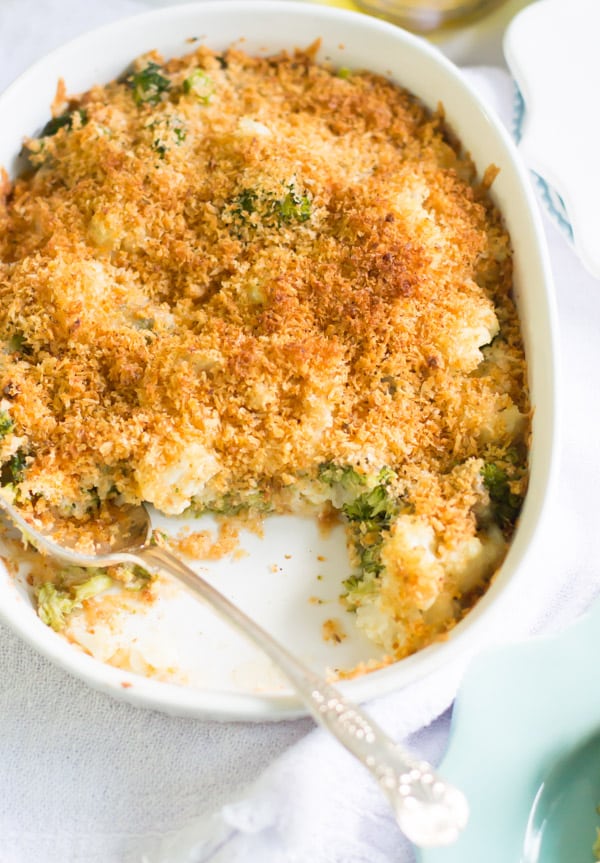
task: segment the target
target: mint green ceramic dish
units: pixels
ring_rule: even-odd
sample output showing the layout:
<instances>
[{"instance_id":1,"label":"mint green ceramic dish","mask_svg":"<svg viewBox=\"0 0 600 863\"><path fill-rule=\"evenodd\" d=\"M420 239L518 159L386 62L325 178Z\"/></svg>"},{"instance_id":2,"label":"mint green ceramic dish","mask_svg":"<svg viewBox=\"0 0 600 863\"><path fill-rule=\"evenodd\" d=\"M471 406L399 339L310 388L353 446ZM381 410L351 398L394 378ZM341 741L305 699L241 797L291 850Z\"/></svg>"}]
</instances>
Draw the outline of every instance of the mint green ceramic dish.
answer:
<instances>
[{"instance_id":1,"label":"mint green ceramic dish","mask_svg":"<svg viewBox=\"0 0 600 863\"><path fill-rule=\"evenodd\" d=\"M593 863L592 848L600 821L596 808L600 801L600 685L598 681L598 658L600 654L600 605L598 601L586 615L561 633L485 652L475 660L466 675L456 704L450 745L439 771L466 794L470 808L470 822L458 842L451 847L420 852L421 863Z\"/></svg>"}]
</instances>

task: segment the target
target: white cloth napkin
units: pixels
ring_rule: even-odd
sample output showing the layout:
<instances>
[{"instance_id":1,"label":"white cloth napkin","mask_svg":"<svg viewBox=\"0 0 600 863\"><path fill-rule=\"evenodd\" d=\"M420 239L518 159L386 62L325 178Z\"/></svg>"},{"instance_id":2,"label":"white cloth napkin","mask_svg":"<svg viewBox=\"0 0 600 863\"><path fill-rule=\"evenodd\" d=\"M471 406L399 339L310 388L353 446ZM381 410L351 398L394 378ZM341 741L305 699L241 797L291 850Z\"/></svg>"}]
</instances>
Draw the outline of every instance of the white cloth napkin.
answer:
<instances>
[{"instance_id":1,"label":"white cloth napkin","mask_svg":"<svg viewBox=\"0 0 600 863\"><path fill-rule=\"evenodd\" d=\"M414 859L378 789L363 770L342 748L306 720L273 724L225 724L176 718L130 707L93 691L36 655L7 630L0 627L0 860L5 863L239 863L408 863ZM598 391L600 284L587 275L557 229L546 224L559 301L563 371L565 435L558 489L511 619L493 635L498 639L563 625L583 610L597 590L595 489L600 487L600 463L596 448L596 431L600 426L600 400ZM0 0L0 89L37 56L85 28L144 7L133 0L106 0L100 5L77 0ZM421 756L438 763L447 742L450 706L463 669L458 666L368 706L373 716L395 739L404 739ZM491 106L509 123L513 94L509 79L501 70L480 69L467 72Z\"/></svg>"}]
</instances>

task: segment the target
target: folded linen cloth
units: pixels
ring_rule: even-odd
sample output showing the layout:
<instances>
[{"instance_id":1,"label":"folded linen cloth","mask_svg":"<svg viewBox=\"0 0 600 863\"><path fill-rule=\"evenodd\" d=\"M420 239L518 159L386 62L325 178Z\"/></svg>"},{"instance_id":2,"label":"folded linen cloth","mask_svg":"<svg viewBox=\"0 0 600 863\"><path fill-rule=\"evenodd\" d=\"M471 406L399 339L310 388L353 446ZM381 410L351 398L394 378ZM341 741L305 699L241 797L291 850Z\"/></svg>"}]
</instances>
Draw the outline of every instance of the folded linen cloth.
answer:
<instances>
[{"instance_id":1,"label":"folded linen cloth","mask_svg":"<svg viewBox=\"0 0 600 863\"><path fill-rule=\"evenodd\" d=\"M225 724L179 719L130 707L91 690L35 654L8 631L0 627L0 829L3 863L76 863L202 863L275 863L410 863L414 854L399 834L385 800L363 769L339 746L306 720L273 724ZM594 325L600 314L599 285L585 273L560 234L547 224L561 317L567 427L558 492L510 615L492 636L498 640L564 624L586 606L597 589L593 515L594 489L600 486L600 463L596 457L595 432L600 423L598 384L589 370L597 367L600 351ZM84 28L142 8L135 0L107 0L102 4L82 4L76 0L4 0L0 5L0 88L37 56ZM368 705L373 716L391 735L436 764L447 740L451 704L463 670L461 664ZM490 106L510 122L513 94L509 77L499 69L479 69L468 72Z\"/></svg>"}]
</instances>

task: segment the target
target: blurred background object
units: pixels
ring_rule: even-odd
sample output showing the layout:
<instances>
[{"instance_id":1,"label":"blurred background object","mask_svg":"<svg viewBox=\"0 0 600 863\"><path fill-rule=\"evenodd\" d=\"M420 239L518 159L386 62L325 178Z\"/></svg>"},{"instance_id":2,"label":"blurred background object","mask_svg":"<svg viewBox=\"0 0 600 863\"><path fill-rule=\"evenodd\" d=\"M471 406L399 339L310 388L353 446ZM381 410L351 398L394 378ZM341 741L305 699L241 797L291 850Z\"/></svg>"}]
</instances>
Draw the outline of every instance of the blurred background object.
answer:
<instances>
[{"instance_id":1,"label":"blurred background object","mask_svg":"<svg viewBox=\"0 0 600 863\"><path fill-rule=\"evenodd\" d=\"M448 26L463 25L489 12L502 4L506 0L356 0L356 6L364 11L383 17L408 29L422 33L429 33Z\"/></svg>"},{"instance_id":2,"label":"blurred background object","mask_svg":"<svg viewBox=\"0 0 600 863\"><path fill-rule=\"evenodd\" d=\"M471 6L470 14L457 15L452 19L447 17L445 24L439 15L435 30L420 31L413 25L410 29L425 37L439 48L451 60L459 66L494 66L506 69L502 45L504 33L511 20L524 8L538 0L307 0L356 12L364 12L400 24L393 12L401 6L406 7L409 3L418 4L421 10L443 2ZM143 0L150 5L164 5L172 0Z\"/></svg>"}]
</instances>

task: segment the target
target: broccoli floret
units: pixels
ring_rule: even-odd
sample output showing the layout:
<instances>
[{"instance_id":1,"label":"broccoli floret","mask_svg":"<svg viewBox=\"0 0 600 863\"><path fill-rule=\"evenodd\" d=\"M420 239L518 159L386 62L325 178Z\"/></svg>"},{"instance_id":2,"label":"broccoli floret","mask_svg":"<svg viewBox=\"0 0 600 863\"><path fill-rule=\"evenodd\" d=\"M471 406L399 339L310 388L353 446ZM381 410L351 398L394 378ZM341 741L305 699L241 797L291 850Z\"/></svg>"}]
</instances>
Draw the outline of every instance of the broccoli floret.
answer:
<instances>
[{"instance_id":1,"label":"broccoli floret","mask_svg":"<svg viewBox=\"0 0 600 863\"><path fill-rule=\"evenodd\" d=\"M500 495L504 493L507 485L508 479L506 472L494 463L485 463L481 470L484 484L492 499L496 499Z\"/></svg>"},{"instance_id":2,"label":"broccoli floret","mask_svg":"<svg viewBox=\"0 0 600 863\"><path fill-rule=\"evenodd\" d=\"M26 466L26 455L22 450L18 450L0 467L0 485L4 486L13 484L17 485L23 480Z\"/></svg>"},{"instance_id":3,"label":"broccoli floret","mask_svg":"<svg viewBox=\"0 0 600 863\"><path fill-rule=\"evenodd\" d=\"M331 462L322 464L319 468L319 479L331 486L339 486L353 494L353 500L342 505L341 510L352 529L352 538L356 546L362 575L366 573L377 575L383 568L380 562L380 550L383 532L389 529L400 508L398 501L391 495L388 486L391 481L396 475L394 471L386 467L379 471L376 478L377 484L369 489L369 478L361 474L349 465L337 465Z\"/></svg>"},{"instance_id":4,"label":"broccoli floret","mask_svg":"<svg viewBox=\"0 0 600 863\"><path fill-rule=\"evenodd\" d=\"M389 483L396 475L390 468L383 468L378 475L378 484L371 489L360 494L351 502L342 506L342 511L350 526L350 539L354 545L358 560L358 572L344 582L349 610L356 608L356 598L361 597L375 590L377 580L384 567L381 561L381 552L384 539L400 509L400 502L390 494Z\"/></svg>"},{"instance_id":5,"label":"broccoli floret","mask_svg":"<svg viewBox=\"0 0 600 863\"><path fill-rule=\"evenodd\" d=\"M344 582L347 589L353 592L366 575L377 577L383 568L381 561L381 547L384 532L389 530L394 519L400 510L399 502L390 494L389 484L396 476L394 471L386 467L382 468L375 478L377 484L368 488L373 479L361 474L349 465L337 465L332 462L327 462L319 467L319 479L331 486L341 486L345 492L351 492L353 499L342 505L341 510L351 528L351 539L355 546L359 562L359 574L351 577Z\"/></svg>"},{"instance_id":6,"label":"broccoli floret","mask_svg":"<svg viewBox=\"0 0 600 863\"><path fill-rule=\"evenodd\" d=\"M257 209L258 196L255 190L249 189L245 189L236 196L233 202L233 206L232 213L239 217L245 218L255 212Z\"/></svg>"},{"instance_id":7,"label":"broccoli floret","mask_svg":"<svg viewBox=\"0 0 600 863\"><path fill-rule=\"evenodd\" d=\"M152 148L157 152L160 158L164 158L167 152L167 148L165 144L161 143L160 139L155 139L152 144Z\"/></svg>"},{"instance_id":8,"label":"broccoli floret","mask_svg":"<svg viewBox=\"0 0 600 863\"><path fill-rule=\"evenodd\" d=\"M295 220L299 222L305 222L311 217L311 201L307 194L299 195L296 191L294 185L290 183L289 190L283 199L275 204L275 211L278 216L280 223L289 223Z\"/></svg>"},{"instance_id":9,"label":"broccoli floret","mask_svg":"<svg viewBox=\"0 0 600 863\"><path fill-rule=\"evenodd\" d=\"M162 67L151 60L142 70L131 75L127 78L127 82L132 90L134 100L138 106L145 104L156 105L162 100L163 94L169 91L171 87L171 83L169 79L162 74Z\"/></svg>"},{"instance_id":10,"label":"broccoli floret","mask_svg":"<svg viewBox=\"0 0 600 863\"><path fill-rule=\"evenodd\" d=\"M4 437L11 432L14 428L14 424L10 416L6 411L0 410L0 439Z\"/></svg>"},{"instance_id":11,"label":"broccoli floret","mask_svg":"<svg viewBox=\"0 0 600 863\"><path fill-rule=\"evenodd\" d=\"M243 496L226 493L221 499L202 506L197 511L200 516L205 512L210 512L217 515L234 516L247 512L260 513L267 513L272 511L272 506L270 502L266 497L263 491L259 490Z\"/></svg>"},{"instance_id":12,"label":"broccoli floret","mask_svg":"<svg viewBox=\"0 0 600 863\"><path fill-rule=\"evenodd\" d=\"M146 127L154 131L155 137L152 143L152 147L163 159L172 146L178 146L185 141L187 134L183 121L178 116L171 116L164 119L151 123Z\"/></svg>"},{"instance_id":13,"label":"broccoli floret","mask_svg":"<svg viewBox=\"0 0 600 863\"><path fill-rule=\"evenodd\" d=\"M39 138L49 137L54 135L62 128L71 129L73 125L74 116L79 115L81 126L87 122L87 112L83 109L76 109L72 111L66 112L49 120L43 128Z\"/></svg>"},{"instance_id":14,"label":"broccoli floret","mask_svg":"<svg viewBox=\"0 0 600 863\"><path fill-rule=\"evenodd\" d=\"M82 496L87 497L87 501L86 512L91 513L95 513L100 509L101 503L100 493L97 487L93 487L86 489L81 489ZM79 504L73 503L73 507L77 508Z\"/></svg>"},{"instance_id":15,"label":"broccoli floret","mask_svg":"<svg viewBox=\"0 0 600 863\"><path fill-rule=\"evenodd\" d=\"M74 609L82 606L83 602L110 588L114 581L106 574L96 574L86 581L66 589L59 589L51 582L44 583L37 591L38 614L41 620L56 631L61 631L65 627L68 617Z\"/></svg>"},{"instance_id":16,"label":"broccoli floret","mask_svg":"<svg viewBox=\"0 0 600 863\"><path fill-rule=\"evenodd\" d=\"M381 553L382 535L378 534L375 536L370 535L371 544L364 544L367 538L362 536L363 542L358 544L358 549L360 561L360 569L363 575L368 574L376 576L383 570L383 565L381 562Z\"/></svg>"},{"instance_id":17,"label":"broccoli floret","mask_svg":"<svg viewBox=\"0 0 600 863\"><path fill-rule=\"evenodd\" d=\"M347 579L342 582L346 592L344 596L346 606L349 611L355 611L363 599L377 590L378 584L378 572L361 569L360 573L352 575Z\"/></svg>"},{"instance_id":18,"label":"broccoli floret","mask_svg":"<svg viewBox=\"0 0 600 863\"><path fill-rule=\"evenodd\" d=\"M184 142L187 136L187 131L181 126L173 126L172 131L177 144L180 144Z\"/></svg>"},{"instance_id":19,"label":"broccoli floret","mask_svg":"<svg viewBox=\"0 0 600 863\"><path fill-rule=\"evenodd\" d=\"M331 486L338 484L342 485L345 490L358 492L365 486L366 480L364 476L359 473L351 465L338 465L332 462L327 462L320 465L318 471L318 475L320 480Z\"/></svg>"},{"instance_id":20,"label":"broccoli floret","mask_svg":"<svg viewBox=\"0 0 600 863\"><path fill-rule=\"evenodd\" d=\"M351 503L345 504L342 508L343 513L350 522L356 522L366 527L366 531L388 529L399 510L398 503L389 494L386 484L379 484L371 490L360 495Z\"/></svg>"},{"instance_id":21,"label":"broccoli floret","mask_svg":"<svg viewBox=\"0 0 600 863\"><path fill-rule=\"evenodd\" d=\"M113 583L112 579L106 574L98 574L93 576L86 581L71 588L73 597L74 605L77 606L81 605L84 601L89 599L110 588Z\"/></svg>"},{"instance_id":22,"label":"broccoli floret","mask_svg":"<svg viewBox=\"0 0 600 863\"><path fill-rule=\"evenodd\" d=\"M7 347L9 353L19 353L28 356L32 354L32 348L28 343L25 334L21 331L16 331L8 338Z\"/></svg>"},{"instance_id":23,"label":"broccoli floret","mask_svg":"<svg viewBox=\"0 0 600 863\"><path fill-rule=\"evenodd\" d=\"M208 104L215 91L215 85L213 79L202 69L198 68L191 73L183 82L183 91L187 94L192 94L201 104Z\"/></svg>"},{"instance_id":24,"label":"broccoli floret","mask_svg":"<svg viewBox=\"0 0 600 863\"><path fill-rule=\"evenodd\" d=\"M486 463L481 470L484 485L488 492L493 505L496 518L501 527L508 528L514 526L522 506L523 499L521 495L515 493L511 490L510 479L505 469L494 463Z\"/></svg>"},{"instance_id":25,"label":"broccoli floret","mask_svg":"<svg viewBox=\"0 0 600 863\"><path fill-rule=\"evenodd\" d=\"M266 227L282 227L295 221L303 223L311 217L311 200L307 194L299 194L293 184L289 184L287 193L281 198L277 198L274 193L260 190L244 189L234 198L230 202L230 213L243 222L249 222L248 217L256 212L258 218L252 223L256 226L260 223Z\"/></svg>"},{"instance_id":26,"label":"broccoli floret","mask_svg":"<svg viewBox=\"0 0 600 863\"><path fill-rule=\"evenodd\" d=\"M73 599L65 592L57 590L54 584L50 583L45 583L39 588L37 592L38 614L42 621L56 631L62 630L66 623L66 619L72 611L74 607Z\"/></svg>"},{"instance_id":27,"label":"broccoli floret","mask_svg":"<svg viewBox=\"0 0 600 863\"><path fill-rule=\"evenodd\" d=\"M152 574L137 564L121 564L118 569L119 573L118 579L124 586L127 590L138 591L146 587L152 578ZM155 536L153 534L152 541L153 546L158 544ZM162 535L168 539L167 534ZM161 533L157 531L154 533Z\"/></svg>"}]
</instances>

